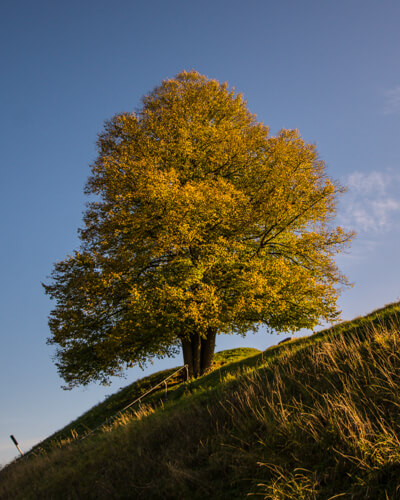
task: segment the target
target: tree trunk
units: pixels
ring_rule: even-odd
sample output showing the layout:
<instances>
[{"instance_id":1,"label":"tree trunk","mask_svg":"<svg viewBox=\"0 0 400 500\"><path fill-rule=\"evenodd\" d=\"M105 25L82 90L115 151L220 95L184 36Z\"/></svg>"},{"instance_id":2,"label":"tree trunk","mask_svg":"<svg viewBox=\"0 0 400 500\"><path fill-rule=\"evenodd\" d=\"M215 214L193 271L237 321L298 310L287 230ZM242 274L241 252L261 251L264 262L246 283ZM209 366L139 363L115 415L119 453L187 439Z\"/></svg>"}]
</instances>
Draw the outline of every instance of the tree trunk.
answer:
<instances>
[{"instance_id":1,"label":"tree trunk","mask_svg":"<svg viewBox=\"0 0 400 500\"><path fill-rule=\"evenodd\" d=\"M202 338L197 334L190 335L189 339L181 339L184 362L188 367L188 374L189 378L197 378L211 370L214 354L216 334L216 331L209 329L208 333L206 338Z\"/></svg>"},{"instance_id":2,"label":"tree trunk","mask_svg":"<svg viewBox=\"0 0 400 500\"><path fill-rule=\"evenodd\" d=\"M201 375L205 374L211 370L213 362L215 346L216 335L216 331L209 329L206 339L201 339L201 363L200 367Z\"/></svg>"}]
</instances>

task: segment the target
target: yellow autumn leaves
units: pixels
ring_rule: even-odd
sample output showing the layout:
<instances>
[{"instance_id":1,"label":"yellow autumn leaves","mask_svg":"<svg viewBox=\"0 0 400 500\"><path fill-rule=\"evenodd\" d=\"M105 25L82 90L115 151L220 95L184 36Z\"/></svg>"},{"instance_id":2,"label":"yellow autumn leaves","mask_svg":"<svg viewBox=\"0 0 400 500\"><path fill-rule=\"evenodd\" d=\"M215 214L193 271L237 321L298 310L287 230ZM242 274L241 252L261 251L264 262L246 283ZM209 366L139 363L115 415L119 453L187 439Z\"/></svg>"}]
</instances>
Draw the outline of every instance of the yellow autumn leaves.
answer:
<instances>
[{"instance_id":1,"label":"yellow autumn leaves","mask_svg":"<svg viewBox=\"0 0 400 500\"><path fill-rule=\"evenodd\" d=\"M57 302L50 321L53 336L51 342L65 346L59 353L61 372L71 381L82 378L70 364L77 343L102 344L89 377L107 376L107 366L121 365L171 353L183 338L194 332L204 338L211 329L220 333L245 332L262 324L277 330L291 330L315 326L320 319L329 320L335 317L338 286L347 282L334 264L333 255L349 243L353 234L332 226L337 198L343 189L328 178L324 163L319 159L315 146L305 143L297 130L283 130L275 137L270 137L268 128L249 112L243 97L223 85L191 70L164 82L143 99L140 112L119 114L108 122L98 141L99 152L85 191L96 198L87 208L81 233L81 258L56 265L47 291ZM85 296L95 296L91 315L78 315ZM113 360L105 354L107 343L112 344Z\"/></svg>"}]
</instances>

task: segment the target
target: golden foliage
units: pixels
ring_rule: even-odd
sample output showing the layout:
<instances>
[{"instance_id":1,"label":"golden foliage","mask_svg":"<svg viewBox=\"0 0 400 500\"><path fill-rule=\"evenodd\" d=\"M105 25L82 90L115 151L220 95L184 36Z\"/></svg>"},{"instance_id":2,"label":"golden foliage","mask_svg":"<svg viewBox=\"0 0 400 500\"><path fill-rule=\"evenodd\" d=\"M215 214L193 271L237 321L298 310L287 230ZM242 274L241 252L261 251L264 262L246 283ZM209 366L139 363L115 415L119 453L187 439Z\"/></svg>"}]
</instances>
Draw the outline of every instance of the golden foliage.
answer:
<instances>
[{"instance_id":1,"label":"golden foliage","mask_svg":"<svg viewBox=\"0 0 400 500\"><path fill-rule=\"evenodd\" d=\"M69 384L97 379L104 381L126 364L143 363L149 358L175 353L177 342L195 332L204 337L210 329L222 333L245 333L261 324L280 331L314 327L321 318L329 321L335 319L338 285L347 283L332 259L352 239L352 234L330 225L335 213L337 196L344 189L327 177L324 163L319 159L315 146L305 143L296 130L283 130L275 137L270 137L268 128L249 112L244 98L223 84L191 71L165 81L143 99L143 107L139 112L118 114L108 122L98 141L99 154L86 187L86 193L96 198L88 206L81 231L82 249L54 267L52 284L45 286L47 293L58 301L50 319L52 335L50 342L60 345L58 356L60 371Z\"/></svg>"}]
</instances>

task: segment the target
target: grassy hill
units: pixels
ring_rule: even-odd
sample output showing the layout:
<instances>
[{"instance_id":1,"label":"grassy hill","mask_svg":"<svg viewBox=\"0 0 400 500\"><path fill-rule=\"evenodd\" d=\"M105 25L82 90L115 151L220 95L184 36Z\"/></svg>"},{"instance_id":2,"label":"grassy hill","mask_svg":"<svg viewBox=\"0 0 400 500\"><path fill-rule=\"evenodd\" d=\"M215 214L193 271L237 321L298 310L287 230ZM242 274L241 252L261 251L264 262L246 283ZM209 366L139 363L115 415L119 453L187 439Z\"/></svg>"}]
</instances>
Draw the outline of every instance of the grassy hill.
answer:
<instances>
[{"instance_id":1,"label":"grassy hill","mask_svg":"<svg viewBox=\"0 0 400 500\"><path fill-rule=\"evenodd\" d=\"M381 309L369 315L310 336L278 345L260 353L243 350L226 351L218 355L215 371L197 380L186 382L176 379L168 390L168 400L163 399L164 389L154 393L145 404L123 414L83 441L74 439L110 416L138 393L165 377L169 372L158 373L129 386L97 406L40 445L45 452L19 460L0 471L0 498L71 499L156 498L165 499L234 499L254 495L268 499L400 499L400 302Z\"/></svg>"},{"instance_id":2,"label":"grassy hill","mask_svg":"<svg viewBox=\"0 0 400 500\"><path fill-rule=\"evenodd\" d=\"M78 418L34 447L29 453L37 455L62 446L85 436L106 421L106 427L113 424L117 426L122 421L129 421L135 418L135 412L142 406L137 404L119 416L118 412L122 409L176 372L179 367L160 371L139 380L123 388L86 412ZM143 399L143 405L155 407L168 401L175 400L181 397L185 374L184 370L167 380L167 395L164 384L157 388L147 397ZM218 369L225 365L230 364L260 353L259 349L249 348L239 348L215 353L214 369ZM179 386L181 390L176 391Z\"/></svg>"}]
</instances>

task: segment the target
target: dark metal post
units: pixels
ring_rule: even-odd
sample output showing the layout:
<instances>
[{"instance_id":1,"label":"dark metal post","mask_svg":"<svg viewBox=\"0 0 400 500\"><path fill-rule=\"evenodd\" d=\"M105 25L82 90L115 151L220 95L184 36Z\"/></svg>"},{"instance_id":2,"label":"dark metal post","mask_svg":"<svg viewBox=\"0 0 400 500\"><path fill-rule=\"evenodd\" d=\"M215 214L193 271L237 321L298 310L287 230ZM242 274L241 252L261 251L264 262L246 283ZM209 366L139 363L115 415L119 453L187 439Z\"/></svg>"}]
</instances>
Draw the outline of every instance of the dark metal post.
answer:
<instances>
[{"instance_id":1,"label":"dark metal post","mask_svg":"<svg viewBox=\"0 0 400 500\"><path fill-rule=\"evenodd\" d=\"M17 441L13 435L10 435L11 440L12 440L19 452L20 452L21 456L23 456L23 453L20 448Z\"/></svg>"}]
</instances>

